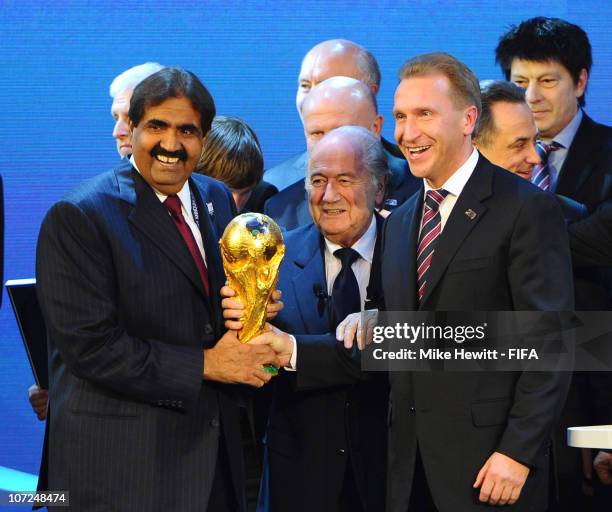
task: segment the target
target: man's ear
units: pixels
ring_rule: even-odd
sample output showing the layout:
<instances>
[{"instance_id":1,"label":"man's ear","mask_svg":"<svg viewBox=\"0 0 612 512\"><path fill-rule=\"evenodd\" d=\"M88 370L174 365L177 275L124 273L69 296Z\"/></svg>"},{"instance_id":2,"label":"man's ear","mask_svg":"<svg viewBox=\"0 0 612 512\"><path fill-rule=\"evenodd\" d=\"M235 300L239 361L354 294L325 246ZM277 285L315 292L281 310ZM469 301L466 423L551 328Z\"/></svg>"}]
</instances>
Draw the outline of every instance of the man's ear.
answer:
<instances>
[{"instance_id":1,"label":"man's ear","mask_svg":"<svg viewBox=\"0 0 612 512\"><path fill-rule=\"evenodd\" d=\"M478 116L478 111L477 106L473 105L465 109L464 114L464 135L469 135L473 134L476 124Z\"/></svg>"},{"instance_id":2,"label":"man's ear","mask_svg":"<svg viewBox=\"0 0 612 512\"><path fill-rule=\"evenodd\" d=\"M579 74L578 81L575 88L575 92L576 98L582 97L586 89L587 84L588 80L588 73L586 69L582 69Z\"/></svg>"},{"instance_id":3,"label":"man's ear","mask_svg":"<svg viewBox=\"0 0 612 512\"><path fill-rule=\"evenodd\" d=\"M378 114L377 114L371 128L371 130L379 139L382 131L383 119L382 115Z\"/></svg>"},{"instance_id":4,"label":"man's ear","mask_svg":"<svg viewBox=\"0 0 612 512\"><path fill-rule=\"evenodd\" d=\"M376 205L378 206L382 205L385 195L387 184L389 179L389 175L385 175L379 182L376 186L376 190L375 201Z\"/></svg>"}]
</instances>

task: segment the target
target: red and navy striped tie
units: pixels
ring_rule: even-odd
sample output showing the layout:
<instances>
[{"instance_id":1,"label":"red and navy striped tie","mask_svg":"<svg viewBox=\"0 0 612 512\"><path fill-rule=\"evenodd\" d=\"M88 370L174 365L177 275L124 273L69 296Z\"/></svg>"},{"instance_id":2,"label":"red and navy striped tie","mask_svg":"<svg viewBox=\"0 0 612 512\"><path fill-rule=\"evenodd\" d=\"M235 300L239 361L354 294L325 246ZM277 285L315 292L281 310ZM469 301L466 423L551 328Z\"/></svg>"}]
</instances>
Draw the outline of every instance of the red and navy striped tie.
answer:
<instances>
[{"instance_id":1,"label":"red and navy striped tie","mask_svg":"<svg viewBox=\"0 0 612 512\"><path fill-rule=\"evenodd\" d=\"M427 191L425 201L417 251L417 275L418 295L419 301L424 297L427 280L427 272L430 266L438 238L441 232L441 216L439 212L439 206L449 192L443 189Z\"/></svg>"},{"instance_id":2,"label":"red and navy striped tie","mask_svg":"<svg viewBox=\"0 0 612 512\"><path fill-rule=\"evenodd\" d=\"M561 148L562 146L554 141L549 144L547 144L540 141L536 144L536 150L541 160L541 163L534 166L531 182L546 192L551 190L551 182L552 178L548 161L551 152L555 151Z\"/></svg>"}]
</instances>

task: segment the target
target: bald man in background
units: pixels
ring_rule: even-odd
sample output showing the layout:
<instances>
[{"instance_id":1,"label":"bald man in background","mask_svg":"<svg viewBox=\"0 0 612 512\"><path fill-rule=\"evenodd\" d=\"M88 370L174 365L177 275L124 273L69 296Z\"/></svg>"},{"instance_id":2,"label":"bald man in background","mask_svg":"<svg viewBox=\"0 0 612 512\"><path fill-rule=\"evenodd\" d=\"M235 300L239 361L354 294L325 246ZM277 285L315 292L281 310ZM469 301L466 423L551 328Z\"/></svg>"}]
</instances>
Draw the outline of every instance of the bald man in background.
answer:
<instances>
[{"instance_id":1,"label":"bald man in background","mask_svg":"<svg viewBox=\"0 0 612 512\"><path fill-rule=\"evenodd\" d=\"M299 73L296 97L296 106L299 116L303 121L302 104L309 93L316 85L334 76L347 76L361 81L369 87L375 96L380 89L381 75L377 61L368 50L354 42L342 39L334 39L321 42L310 49L303 59ZM306 152L300 152L266 171L264 179L276 186L281 191L296 182L303 179L305 175L308 156ZM398 158L404 159L396 145L382 138L381 141L385 150Z\"/></svg>"},{"instance_id":2,"label":"bald man in background","mask_svg":"<svg viewBox=\"0 0 612 512\"><path fill-rule=\"evenodd\" d=\"M269 199L265 207L265 213L273 218L282 226L290 230L312 222L305 190L305 180L307 157L319 139L333 129L348 125L360 126L370 130L379 140L384 118L379 114L374 93L368 85L356 79L343 76L337 76L328 79L315 86L300 103L300 93L298 93L298 103L301 107L301 111L307 148L301 163L303 167L299 180ZM388 151L384 150L389 172L385 185L386 191L385 200L376 205L379 208L389 209L402 203L417 190L419 183L410 173L404 160L396 158Z\"/></svg>"}]
</instances>

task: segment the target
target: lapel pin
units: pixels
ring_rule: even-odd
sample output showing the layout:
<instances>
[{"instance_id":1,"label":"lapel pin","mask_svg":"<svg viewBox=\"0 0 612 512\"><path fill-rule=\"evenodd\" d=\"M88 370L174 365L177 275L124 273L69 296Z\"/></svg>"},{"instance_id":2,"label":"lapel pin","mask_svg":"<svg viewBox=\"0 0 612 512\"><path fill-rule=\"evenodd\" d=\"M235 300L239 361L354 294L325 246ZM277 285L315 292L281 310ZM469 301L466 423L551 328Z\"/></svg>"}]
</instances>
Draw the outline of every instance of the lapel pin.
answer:
<instances>
[{"instance_id":1,"label":"lapel pin","mask_svg":"<svg viewBox=\"0 0 612 512\"><path fill-rule=\"evenodd\" d=\"M208 211L209 215L212 216L214 215L214 210L213 203L211 202L206 203L206 204Z\"/></svg>"},{"instance_id":2,"label":"lapel pin","mask_svg":"<svg viewBox=\"0 0 612 512\"><path fill-rule=\"evenodd\" d=\"M476 212L471 209L469 209L465 211L465 215L471 220L473 220L476 218L477 214Z\"/></svg>"}]
</instances>

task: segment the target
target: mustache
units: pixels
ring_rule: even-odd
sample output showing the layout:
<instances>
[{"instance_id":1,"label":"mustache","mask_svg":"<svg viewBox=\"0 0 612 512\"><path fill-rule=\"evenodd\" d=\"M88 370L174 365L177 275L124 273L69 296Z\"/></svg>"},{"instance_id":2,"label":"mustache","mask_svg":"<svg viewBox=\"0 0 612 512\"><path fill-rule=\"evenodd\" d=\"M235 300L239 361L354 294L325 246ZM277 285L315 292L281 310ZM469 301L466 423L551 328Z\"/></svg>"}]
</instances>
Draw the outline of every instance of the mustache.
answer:
<instances>
[{"instance_id":1,"label":"mustache","mask_svg":"<svg viewBox=\"0 0 612 512\"><path fill-rule=\"evenodd\" d=\"M162 148L159 143L154 146L150 152L151 156L155 157L159 155L171 158L178 158L184 162L188 157L187 152L183 149L171 152L166 150Z\"/></svg>"}]
</instances>

